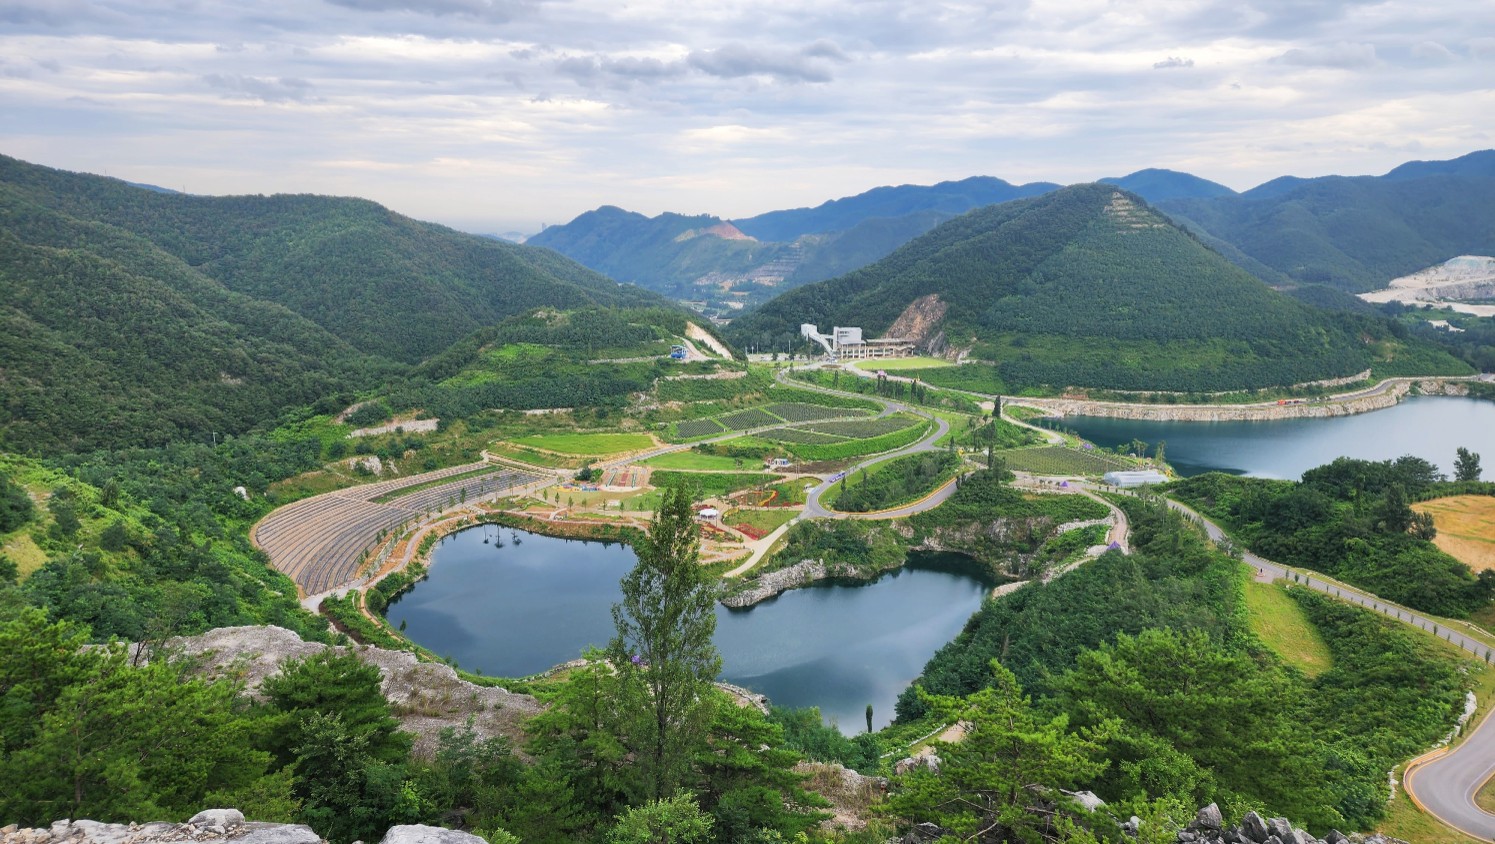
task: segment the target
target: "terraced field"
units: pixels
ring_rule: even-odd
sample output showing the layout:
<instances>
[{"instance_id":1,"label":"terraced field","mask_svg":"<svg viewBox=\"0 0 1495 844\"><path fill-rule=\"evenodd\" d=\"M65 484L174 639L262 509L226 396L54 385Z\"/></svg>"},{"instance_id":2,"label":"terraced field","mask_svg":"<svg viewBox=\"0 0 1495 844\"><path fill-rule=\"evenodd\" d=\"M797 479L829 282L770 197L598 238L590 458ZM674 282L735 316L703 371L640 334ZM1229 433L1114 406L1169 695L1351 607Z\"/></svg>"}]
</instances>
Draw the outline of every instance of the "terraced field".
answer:
<instances>
[{"instance_id":1,"label":"terraced field","mask_svg":"<svg viewBox=\"0 0 1495 844\"><path fill-rule=\"evenodd\" d=\"M677 436L682 439L692 439L724 433L727 429L714 419L706 418L679 422L675 425Z\"/></svg>"},{"instance_id":2,"label":"terraced field","mask_svg":"<svg viewBox=\"0 0 1495 844\"><path fill-rule=\"evenodd\" d=\"M1108 471L1129 469L1134 467L1122 459L1094 452L1061 446L1015 449L998 452L997 456L1004 461L1009 469L1047 475L1101 475Z\"/></svg>"},{"instance_id":3,"label":"terraced field","mask_svg":"<svg viewBox=\"0 0 1495 844\"><path fill-rule=\"evenodd\" d=\"M732 430L744 430L771 425L781 424L783 420L764 411L756 408L737 412L720 416L718 421Z\"/></svg>"},{"instance_id":4,"label":"terraced field","mask_svg":"<svg viewBox=\"0 0 1495 844\"><path fill-rule=\"evenodd\" d=\"M870 415L872 411L863 409L835 408L795 402L797 403L778 403L767 406L764 410L790 423L812 421L831 418Z\"/></svg>"},{"instance_id":5,"label":"terraced field","mask_svg":"<svg viewBox=\"0 0 1495 844\"><path fill-rule=\"evenodd\" d=\"M919 420L904 417L893 416L877 419L837 421L814 424L805 426L807 430L823 434L828 434L840 437L861 439L879 436L908 428L920 423Z\"/></svg>"},{"instance_id":6,"label":"terraced field","mask_svg":"<svg viewBox=\"0 0 1495 844\"><path fill-rule=\"evenodd\" d=\"M797 428L787 428L758 434L758 438L771 442L809 444L826 444L844 441L844 438Z\"/></svg>"},{"instance_id":7,"label":"terraced field","mask_svg":"<svg viewBox=\"0 0 1495 844\"><path fill-rule=\"evenodd\" d=\"M382 532L456 503L498 496L542 478L537 474L480 462L333 492L298 501L275 510L254 527L251 539L270 556L272 565L292 578L305 594L319 594L354 579L363 558Z\"/></svg>"}]
</instances>

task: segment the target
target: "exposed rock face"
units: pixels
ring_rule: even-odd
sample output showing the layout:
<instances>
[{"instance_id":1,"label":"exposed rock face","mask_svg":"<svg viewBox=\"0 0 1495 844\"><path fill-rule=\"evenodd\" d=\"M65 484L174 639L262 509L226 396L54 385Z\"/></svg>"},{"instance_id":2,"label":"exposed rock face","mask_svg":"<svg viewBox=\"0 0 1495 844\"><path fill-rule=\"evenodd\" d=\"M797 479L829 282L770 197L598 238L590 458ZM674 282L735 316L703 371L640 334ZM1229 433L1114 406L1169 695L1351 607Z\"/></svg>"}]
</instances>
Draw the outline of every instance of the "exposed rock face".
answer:
<instances>
[{"instance_id":1,"label":"exposed rock face","mask_svg":"<svg viewBox=\"0 0 1495 844\"><path fill-rule=\"evenodd\" d=\"M1468 394L1468 385L1457 379L1434 378L1424 379L1391 379L1384 389L1371 394L1340 401L1308 402L1297 404L1189 405L1167 404L1142 404L1059 398L1022 398L1018 403L1041 408L1061 416L1078 415L1158 421L1259 421L1289 418L1323 418L1352 415L1392 407L1414 390L1420 394L1460 396Z\"/></svg>"},{"instance_id":2,"label":"exposed rock face","mask_svg":"<svg viewBox=\"0 0 1495 844\"><path fill-rule=\"evenodd\" d=\"M113 824L87 820L58 820L48 828L22 829L13 824L0 830L0 844L173 844L179 842L250 844L327 844L310 827L299 825L246 822L242 814L236 809L214 809L201 812L184 824L164 822Z\"/></svg>"},{"instance_id":3,"label":"exposed rock face","mask_svg":"<svg viewBox=\"0 0 1495 844\"><path fill-rule=\"evenodd\" d=\"M795 772L809 775L807 787L826 798L831 804L832 817L822 822L821 829L832 830L838 829L861 830L866 828L871 805L886 795L889 785L887 778L867 776L836 763L800 762L794 768Z\"/></svg>"},{"instance_id":4,"label":"exposed rock face","mask_svg":"<svg viewBox=\"0 0 1495 844\"><path fill-rule=\"evenodd\" d=\"M794 588L804 586L827 577L829 569L824 563L818 560L803 560L795 565L761 575L753 586L743 591L722 598L721 603L727 607L738 608L750 606Z\"/></svg>"},{"instance_id":5,"label":"exposed rock face","mask_svg":"<svg viewBox=\"0 0 1495 844\"><path fill-rule=\"evenodd\" d=\"M1407 844L1405 842L1379 834L1366 835L1357 833L1348 836L1333 830L1322 839L1313 836L1305 830L1295 828L1284 818L1264 819L1254 811L1248 812L1237 827L1225 829L1219 807L1212 803L1199 811L1195 818L1176 838L1177 844L1345 844ZM1127 834L1135 836L1135 820Z\"/></svg>"},{"instance_id":6,"label":"exposed rock face","mask_svg":"<svg viewBox=\"0 0 1495 844\"><path fill-rule=\"evenodd\" d=\"M57 820L49 828L21 829L13 824L0 830L0 844L175 844L179 842L197 844L328 844L315 831L303 825L246 822L242 813L235 809L210 809L199 813L183 824L164 822L108 824L90 820ZM487 844L481 837L460 831L421 825L400 825L391 828L382 839L381 844Z\"/></svg>"},{"instance_id":7,"label":"exposed rock face","mask_svg":"<svg viewBox=\"0 0 1495 844\"><path fill-rule=\"evenodd\" d=\"M941 346L945 340L938 330L948 308L947 304L942 301L937 294L929 294L912 301L886 331L885 336L912 340L918 346L928 349L938 335Z\"/></svg>"},{"instance_id":8,"label":"exposed rock face","mask_svg":"<svg viewBox=\"0 0 1495 844\"><path fill-rule=\"evenodd\" d=\"M388 830L380 844L487 844L485 839L467 832L423 825L397 825Z\"/></svg>"},{"instance_id":9,"label":"exposed rock face","mask_svg":"<svg viewBox=\"0 0 1495 844\"><path fill-rule=\"evenodd\" d=\"M474 731L483 739L503 735L518 743L524 738L521 724L543 708L532 696L511 693L502 688L477 686L459 678L451 667L441 663L421 663L412 653L369 647L351 649L362 661L377 666L383 676L382 689L403 729L416 734L415 753L429 756L434 752L440 732L447 727L461 728L471 717ZM294 632L275 626L217 628L201 635L170 640L166 647L172 652L199 659L202 670L213 676L227 676L243 680L249 693L255 695L266 678L277 673L285 660L304 658L327 649L326 645L302 641Z\"/></svg>"}]
</instances>

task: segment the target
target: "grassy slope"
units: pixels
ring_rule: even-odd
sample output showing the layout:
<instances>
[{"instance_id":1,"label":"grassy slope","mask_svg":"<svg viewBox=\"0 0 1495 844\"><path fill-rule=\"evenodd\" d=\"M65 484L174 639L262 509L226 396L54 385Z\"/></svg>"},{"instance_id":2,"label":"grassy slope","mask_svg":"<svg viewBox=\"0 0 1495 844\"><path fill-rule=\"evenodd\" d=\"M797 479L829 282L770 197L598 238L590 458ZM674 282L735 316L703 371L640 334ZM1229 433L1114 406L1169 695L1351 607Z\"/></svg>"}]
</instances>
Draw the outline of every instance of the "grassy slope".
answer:
<instances>
[{"instance_id":1,"label":"grassy slope","mask_svg":"<svg viewBox=\"0 0 1495 844\"><path fill-rule=\"evenodd\" d=\"M1305 616L1300 606L1290 598L1280 586L1248 580L1244 586L1245 604L1251 628L1261 640L1288 664L1298 668L1310 679L1319 676L1332 665L1332 656L1320 633Z\"/></svg>"}]
</instances>

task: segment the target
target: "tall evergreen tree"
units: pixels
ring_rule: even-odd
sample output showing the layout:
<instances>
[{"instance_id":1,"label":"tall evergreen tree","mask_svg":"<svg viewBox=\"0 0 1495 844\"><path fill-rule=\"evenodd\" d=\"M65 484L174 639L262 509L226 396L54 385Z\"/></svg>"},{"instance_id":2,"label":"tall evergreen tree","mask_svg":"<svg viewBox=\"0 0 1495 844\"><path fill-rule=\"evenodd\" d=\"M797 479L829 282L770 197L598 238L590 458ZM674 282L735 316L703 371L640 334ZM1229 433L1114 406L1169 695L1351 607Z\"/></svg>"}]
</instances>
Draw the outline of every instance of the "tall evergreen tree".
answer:
<instances>
[{"instance_id":1,"label":"tall evergreen tree","mask_svg":"<svg viewBox=\"0 0 1495 844\"><path fill-rule=\"evenodd\" d=\"M1478 481L1481 475L1480 454L1470 452L1467 448L1458 447L1456 452L1455 471L1455 480L1460 481Z\"/></svg>"},{"instance_id":2,"label":"tall evergreen tree","mask_svg":"<svg viewBox=\"0 0 1495 844\"><path fill-rule=\"evenodd\" d=\"M688 490L681 487L666 488L655 522L646 539L637 544L638 565L621 581L623 600L612 608L617 634L609 646L608 657L618 672L625 703L624 740L636 757L636 796L655 802L673 796L689 773L692 752L704 741L712 721L711 686L722 666L720 657L712 642L715 625L715 594L698 565L699 535Z\"/></svg>"}]
</instances>

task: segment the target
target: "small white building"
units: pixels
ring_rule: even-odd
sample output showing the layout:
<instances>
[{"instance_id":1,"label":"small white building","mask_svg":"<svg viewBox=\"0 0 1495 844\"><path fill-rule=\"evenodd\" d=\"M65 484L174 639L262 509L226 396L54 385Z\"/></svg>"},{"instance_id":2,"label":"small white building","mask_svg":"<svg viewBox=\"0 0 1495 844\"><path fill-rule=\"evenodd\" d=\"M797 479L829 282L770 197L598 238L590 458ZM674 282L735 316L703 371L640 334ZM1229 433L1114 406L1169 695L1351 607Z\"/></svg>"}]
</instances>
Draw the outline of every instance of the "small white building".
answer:
<instances>
[{"instance_id":1,"label":"small white building","mask_svg":"<svg viewBox=\"0 0 1495 844\"><path fill-rule=\"evenodd\" d=\"M698 518L709 520L719 518L721 514L717 508L707 507L699 510L697 513Z\"/></svg>"},{"instance_id":2,"label":"small white building","mask_svg":"<svg viewBox=\"0 0 1495 844\"><path fill-rule=\"evenodd\" d=\"M1104 483L1123 488L1130 488L1153 484L1161 484L1168 480L1167 476L1155 470L1150 469L1146 470L1114 471L1105 474L1102 479Z\"/></svg>"}]
</instances>

